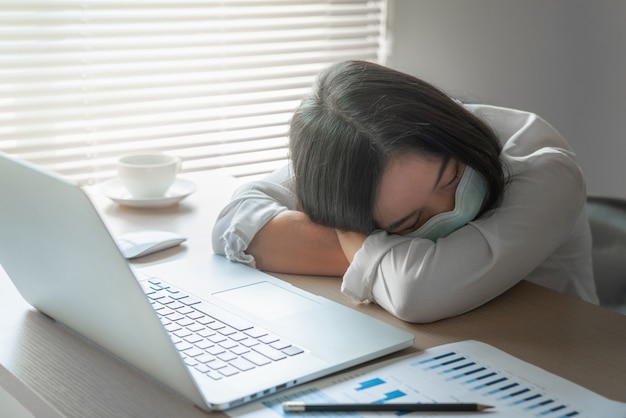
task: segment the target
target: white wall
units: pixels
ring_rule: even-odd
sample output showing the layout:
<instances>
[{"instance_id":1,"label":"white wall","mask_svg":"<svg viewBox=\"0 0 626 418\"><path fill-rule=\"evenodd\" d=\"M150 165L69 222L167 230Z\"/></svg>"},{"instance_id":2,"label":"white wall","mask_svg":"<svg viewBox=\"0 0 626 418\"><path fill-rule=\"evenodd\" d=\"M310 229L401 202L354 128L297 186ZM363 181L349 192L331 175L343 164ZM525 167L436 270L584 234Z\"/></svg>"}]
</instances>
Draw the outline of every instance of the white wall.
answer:
<instances>
[{"instance_id":1,"label":"white wall","mask_svg":"<svg viewBox=\"0 0 626 418\"><path fill-rule=\"evenodd\" d=\"M415 75L433 83L453 95L473 100L532 111L540 115L558 129L572 145L586 174L589 193L626 197L626 1L620 0L391 0L390 15L390 32L392 40L388 65Z\"/></svg>"}]
</instances>

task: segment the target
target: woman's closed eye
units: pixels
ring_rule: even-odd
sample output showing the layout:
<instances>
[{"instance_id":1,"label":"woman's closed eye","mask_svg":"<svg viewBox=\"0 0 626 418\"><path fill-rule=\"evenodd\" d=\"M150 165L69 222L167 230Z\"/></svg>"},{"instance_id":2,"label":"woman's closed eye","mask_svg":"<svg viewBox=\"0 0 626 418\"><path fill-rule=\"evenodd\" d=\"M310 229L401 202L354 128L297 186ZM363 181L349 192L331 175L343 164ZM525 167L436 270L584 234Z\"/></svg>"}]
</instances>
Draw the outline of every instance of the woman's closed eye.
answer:
<instances>
[{"instance_id":1,"label":"woman's closed eye","mask_svg":"<svg viewBox=\"0 0 626 418\"><path fill-rule=\"evenodd\" d=\"M442 186L442 189L446 189L451 187L455 185L457 183L461 176L460 169L460 163L457 161L454 166L454 173L452 179Z\"/></svg>"},{"instance_id":2,"label":"woman's closed eye","mask_svg":"<svg viewBox=\"0 0 626 418\"><path fill-rule=\"evenodd\" d=\"M420 212L413 223L412 223L408 226L404 228L399 231L394 232L394 234L398 234L401 235L410 233L414 231L420 226L421 222L421 212Z\"/></svg>"}]
</instances>

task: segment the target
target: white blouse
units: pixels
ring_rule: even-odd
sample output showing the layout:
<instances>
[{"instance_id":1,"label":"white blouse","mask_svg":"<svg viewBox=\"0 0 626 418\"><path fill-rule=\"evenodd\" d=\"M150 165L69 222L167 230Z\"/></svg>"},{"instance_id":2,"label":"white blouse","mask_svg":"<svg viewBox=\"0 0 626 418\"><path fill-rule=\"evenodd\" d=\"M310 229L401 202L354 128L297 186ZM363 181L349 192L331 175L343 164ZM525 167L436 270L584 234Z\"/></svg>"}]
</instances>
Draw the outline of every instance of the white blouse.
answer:
<instances>
[{"instance_id":1,"label":"white blouse","mask_svg":"<svg viewBox=\"0 0 626 418\"><path fill-rule=\"evenodd\" d=\"M592 303L598 303L593 277L591 257L591 238L586 209L586 190L583 175L569 146L553 127L534 114L511 109L482 105L465 105L467 109L484 120L494 129L504 146L501 158L509 177L502 204L491 212L437 241L388 234L384 231L376 231L367 238L343 277L342 292L358 301L377 303L397 317L410 322L429 322L464 313L485 303L524 279ZM221 211L213 231L213 250L232 260L255 266L253 257L244 252L256 233L271 219L283 210L296 210L296 199L291 168L287 166L264 179L244 185L236 191L231 202Z\"/></svg>"}]
</instances>

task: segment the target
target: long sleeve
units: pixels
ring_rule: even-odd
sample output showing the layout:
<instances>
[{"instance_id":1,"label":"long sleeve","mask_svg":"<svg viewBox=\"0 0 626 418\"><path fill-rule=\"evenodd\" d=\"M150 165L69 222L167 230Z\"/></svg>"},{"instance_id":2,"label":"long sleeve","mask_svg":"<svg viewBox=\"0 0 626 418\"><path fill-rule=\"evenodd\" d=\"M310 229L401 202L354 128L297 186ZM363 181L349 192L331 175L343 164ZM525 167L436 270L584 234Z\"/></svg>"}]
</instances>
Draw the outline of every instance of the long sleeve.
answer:
<instances>
[{"instance_id":1,"label":"long sleeve","mask_svg":"<svg viewBox=\"0 0 626 418\"><path fill-rule=\"evenodd\" d=\"M502 205L477 221L472 222L437 242L391 235L379 231L369 236L345 275L342 288L343 292L358 300L376 302L399 318L413 322L428 322L460 314L470 310L490 300L525 278L542 277L541 269L551 267L552 283L540 283L556 287L561 283L577 280L589 282L593 280L588 264L589 259L562 261L581 264L581 273L589 277L568 277L571 268L554 269L553 259L565 260L569 257L561 251L572 252L572 245L568 245L568 240L577 238L583 246L587 245L585 226L580 220L585 208L586 190L581 171L566 143L551 126L532 114L487 107L473 109L488 120L506 141L502 158L510 176ZM578 296L594 301L593 286L586 283ZM577 234L572 233L578 228L584 229ZM577 244L572 253L580 252Z\"/></svg>"},{"instance_id":2,"label":"long sleeve","mask_svg":"<svg viewBox=\"0 0 626 418\"><path fill-rule=\"evenodd\" d=\"M224 207L218 216L212 232L213 251L217 254L223 255L231 260L240 262L255 268L255 261L253 257L245 252L251 241L259 230L270 220L283 211L296 209L296 197L293 191L293 178L290 166L286 166L261 180L249 183L237 189L228 205Z\"/></svg>"}]
</instances>

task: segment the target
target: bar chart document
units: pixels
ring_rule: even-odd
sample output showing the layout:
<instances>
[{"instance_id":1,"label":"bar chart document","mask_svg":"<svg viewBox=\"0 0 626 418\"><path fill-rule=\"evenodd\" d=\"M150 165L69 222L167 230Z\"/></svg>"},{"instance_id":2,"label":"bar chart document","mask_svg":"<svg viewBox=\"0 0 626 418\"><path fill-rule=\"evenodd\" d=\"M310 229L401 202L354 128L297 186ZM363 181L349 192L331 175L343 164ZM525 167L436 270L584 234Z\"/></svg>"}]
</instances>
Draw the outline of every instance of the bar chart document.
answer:
<instances>
[{"instance_id":1,"label":"bar chart document","mask_svg":"<svg viewBox=\"0 0 626 418\"><path fill-rule=\"evenodd\" d=\"M313 382L228 411L228 415L234 418L258 418L306 416L312 418L318 416L328 417L330 413L284 413L282 402L329 403L478 403L494 406L489 412L453 413L455 417L475 417L479 416L500 417L540 417L551 418L574 417L626 417L626 403L611 400L479 341L464 341L440 346ZM347 413L333 412L331 416L370 416L383 413ZM445 414L420 412L419 416L440 416ZM399 416L407 413L395 413Z\"/></svg>"}]
</instances>

